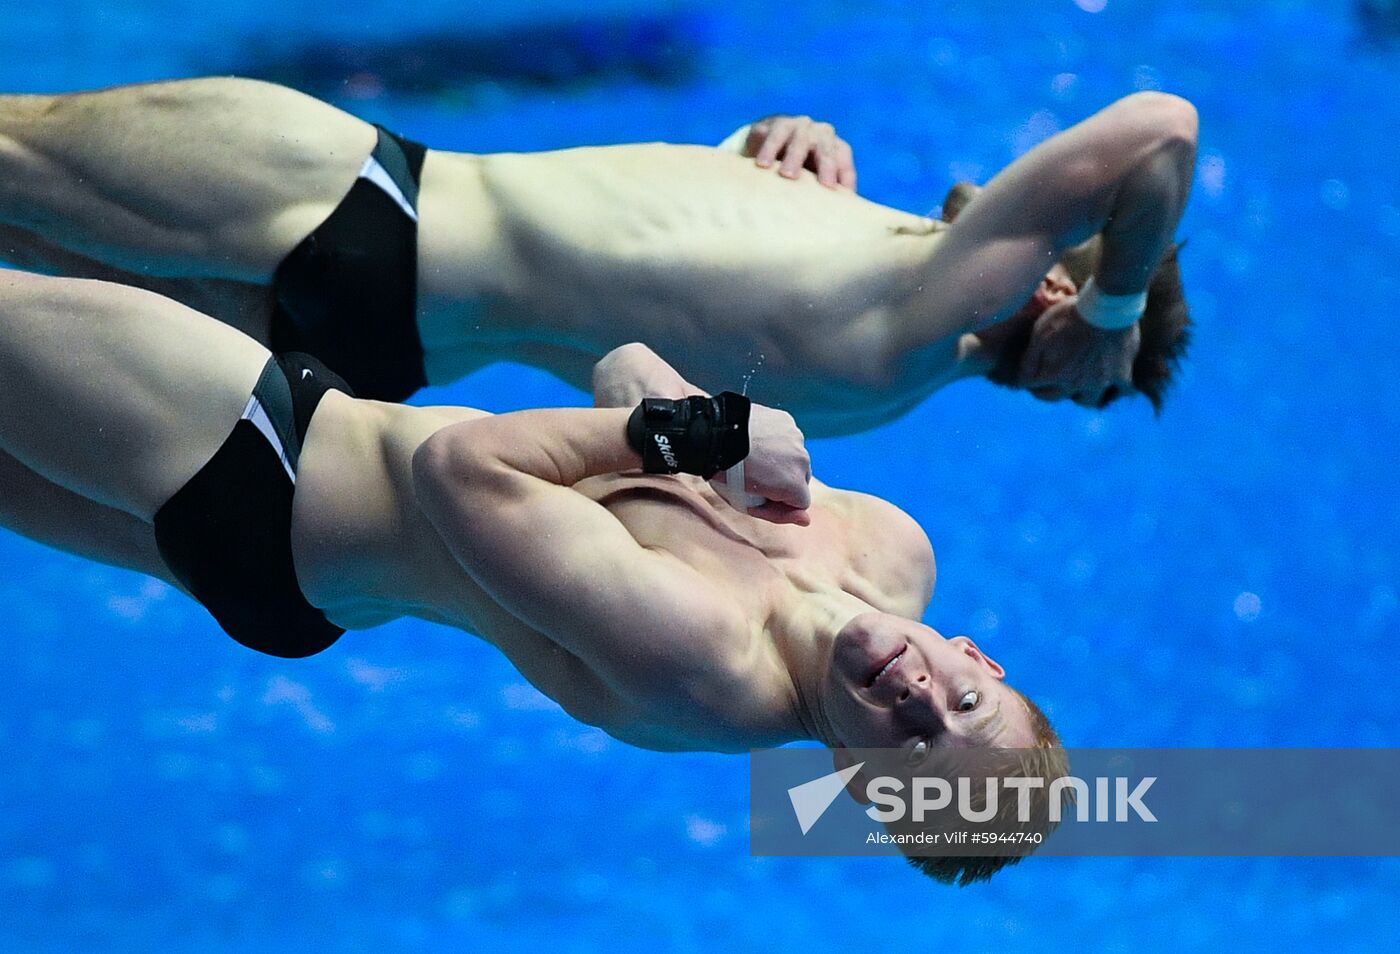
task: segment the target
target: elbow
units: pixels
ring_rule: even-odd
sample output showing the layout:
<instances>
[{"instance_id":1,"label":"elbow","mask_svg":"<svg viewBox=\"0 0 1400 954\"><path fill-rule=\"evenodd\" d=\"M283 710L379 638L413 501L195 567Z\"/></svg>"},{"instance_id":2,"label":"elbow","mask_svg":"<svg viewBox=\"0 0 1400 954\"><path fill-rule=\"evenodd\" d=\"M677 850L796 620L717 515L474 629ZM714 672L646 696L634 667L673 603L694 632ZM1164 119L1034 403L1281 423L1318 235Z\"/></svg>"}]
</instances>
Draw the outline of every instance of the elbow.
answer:
<instances>
[{"instance_id":1,"label":"elbow","mask_svg":"<svg viewBox=\"0 0 1400 954\"><path fill-rule=\"evenodd\" d=\"M1162 94L1164 98L1170 101L1170 122L1180 138L1194 146L1198 140L1199 132L1199 115L1195 106L1188 100L1182 97L1170 94Z\"/></svg>"},{"instance_id":2,"label":"elbow","mask_svg":"<svg viewBox=\"0 0 1400 954\"><path fill-rule=\"evenodd\" d=\"M619 368L658 361L659 359L653 350L643 343L634 341L614 348L595 363L592 373L592 384L595 391L603 384L619 373Z\"/></svg>"},{"instance_id":3,"label":"elbow","mask_svg":"<svg viewBox=\"0 0 1400 954\"><path fill-rule=\"evenodd\" d=\"M442 490L454 468L453 456L449 441L444 439L440 430L422 442L412 455L411 464L412 483L416 497L425 508L431 509L434 502L442 498Z\"/></svg>"},{"instance_id":4,"label":"elbow","mask_svg":"<svg viewBox=\"0 0 1400 954\"><path fill-rule=\"evenodd\" d=\"M476 442L460 440L455 427L447 427L436 432L421 443L412 456L411 464L412 480L415 494L420 502L430 513L439 510L442 504L460 497L463 487L476 483L484 465L481 455L471 449Z\"/></svg>"},{"instance_id":5,"label":"elbow","mask_svg":"<svg viewBox=\"0 0 1400 954\"><path fill-rule=\"evenodd\" d=\"M450 516L453 522L476 519L502 500L517 495L520 474L504 461L501 432L493 426L494 418L488 417L443 427L422 442L414 452L411 461L412 482L414 493L425 513L436 522L439 517Z\"/></svg>"},{"instance_id":6,"label":"elbow","mask_svg":"<svg viewBox=\"0 0 1400 954\"><path fill-rule=\"evenodd\" d=\"M1163 92L1147 91L1133 94L1119 101L1125 108L1131 110L1132 120L1130 127L1139 134L1146 137L1159 147L1178 148L1182 145L1188 145L1194 149L1198 138L1199 120L1197 109L1190 101L1178 95Z\"/></svg>"},{"instance_id":7,"label":"elbow","mask_svg":"<svg viewBox=\"0 0 1400 954\"><path fill-rule=\"evenodd\" d=\"M1149 166L1161 174L1188 181L1195 160L1198 132L1198 116L1195 106L1182 97L1162 92L1140 92L1119 100L1092 120L1096 127L1088 146L1065 166L1063 174L1069 186L1065 193L1095 197L1097 202L1111 203L1125 180ZM1107 213L1106 204L1099 211Z\"/></svg>"}]
</instances>

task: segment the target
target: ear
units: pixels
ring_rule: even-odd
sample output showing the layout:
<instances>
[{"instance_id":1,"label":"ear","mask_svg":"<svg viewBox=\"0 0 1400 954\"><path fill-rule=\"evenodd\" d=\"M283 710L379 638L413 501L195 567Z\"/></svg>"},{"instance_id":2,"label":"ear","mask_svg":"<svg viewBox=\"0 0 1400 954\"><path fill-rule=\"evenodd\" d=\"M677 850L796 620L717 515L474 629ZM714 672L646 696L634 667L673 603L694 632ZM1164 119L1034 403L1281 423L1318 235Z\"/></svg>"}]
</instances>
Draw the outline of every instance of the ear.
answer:
<instances>
[{"instance_id":1,"label":"ear","mask_svg":"<svg viewBox=\"0 0 1400 954\"><path fill-rule=\"evenodd\" d=\"M1005 671L1003 667L989 656L985 655L970 638L964 635L950 637L949 642L957 645L959 649L988 671L994 678L1001 680L1005 678Z\"/></svg>"},{"instance_id":2,"label":"ear","mask_svg":"<svg viewBox=\"0 0 1400 954\"><path fill-rule=\"evenodd\" d=\"M859 804L867 805L872 803L866 795L869 779L863 771L857 771L847 782L845 788L848 795ZM836 746L832 750L834 770L841 772L858 763L845 746Z\"/></svg>"},{"instance_id":3,"label":"ear","mask_svg":"<svg viewBox=\"0 0 1400 954\"><path fill-rule=\"evenodd\" d=\"M942 220L949 223L954 221L968 203L981 191L981 187L966 181L959 181L951 187L943 202L941 216Z\"/></svg>"}]
</instances>

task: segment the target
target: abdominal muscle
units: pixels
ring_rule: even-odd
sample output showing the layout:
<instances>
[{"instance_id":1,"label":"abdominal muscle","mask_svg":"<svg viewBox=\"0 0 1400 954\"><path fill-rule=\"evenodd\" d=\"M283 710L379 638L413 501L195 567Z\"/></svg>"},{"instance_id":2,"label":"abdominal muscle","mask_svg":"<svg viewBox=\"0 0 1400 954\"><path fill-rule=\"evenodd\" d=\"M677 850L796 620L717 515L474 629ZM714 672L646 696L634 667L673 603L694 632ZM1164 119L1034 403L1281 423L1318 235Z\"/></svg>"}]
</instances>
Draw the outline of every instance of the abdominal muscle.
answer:
<instances>
[{"instance_id":1,"label":"abdominal muscle","mask_svg":"<svg viewBox=\"0 0 1400 954\"><path fill-rule=\"evenodd\" d=\"M624 342L644 340L694 382L707 389L738 388L757 365L756 396L771 403L841 400L841 386L865 387L884 370L865 366L879 358L881 324L917 283L918 267L930 252L931 221L820 186L808 172L793 182L740 157L705 147L644 144L482 157L433 153L425 165L420 240L420 324L432 378L439 380L470 370L474 356L515 347L566 378L577 378L578 354L598 356ZM560 368L551 367L550 349L558 349Z\"/></svg>"}]
</instances>

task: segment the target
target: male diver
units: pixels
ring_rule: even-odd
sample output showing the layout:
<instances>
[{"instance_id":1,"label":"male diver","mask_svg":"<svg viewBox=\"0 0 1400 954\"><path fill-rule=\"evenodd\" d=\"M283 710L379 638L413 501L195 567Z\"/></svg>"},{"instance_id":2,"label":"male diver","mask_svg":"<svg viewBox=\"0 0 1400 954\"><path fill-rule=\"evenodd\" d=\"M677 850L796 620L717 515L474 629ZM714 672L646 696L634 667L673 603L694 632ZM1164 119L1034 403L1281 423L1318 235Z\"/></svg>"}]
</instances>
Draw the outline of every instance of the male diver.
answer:
<instances>
[{"instance_id":1,"label":"male diver","mask_svg":"<svg viewBox=\"0 0 1400 954\"><path fill-rule=\"evenodd\" d=\"M1044 753L1058 744L1044 714L1004 682L1004 669L964 636L947 639L919 621L933 590L935 567L930 543L914 521L888 502L813 482L801 433L789 415L733 394L703 395L642 344L616 349L594 368L595 407L524 411L496 416L463 407L412 407L354 398L341 380L312 356L271 353L249 336L146 290L103 282L0 271L0 523L41 542L165 579L200 601L235 640L282 658L324 651L344 633L410 615L477 633L505 653L526 678L575 717L632 744L652 749L735 752L807 738L842 746L904 748L915 760L939 746L992 746ZM748 488L768 499L744 513L706 481L743 464ZM937 877L966 877L971 868L929 858L919 864Z\"/></svg>"},{"instance_id":2,"label":"male diver","mask_svg":"<svg viewBox=\"0 0 1400 954\"><path fill-rule=\"evenodd\" d=\"M401 401L427 382L442 384L502 358L535 364L585 388L594 362L620 344L639 340L664 351L686 377L716 391L760 366L749 392L792 413L811 435L847 432L887 422L951 381L974 376L1093 407L1139 392L1159 409L1189 325L1171 240L1189 192L1197 133L1196 111L1182 98L1154 92L1130 95L1042 144L1008 166L950 224L871 203L856 195L850 149L825 125L784 117L731 136L726 149L653 143L522 154L466 154L430 150L292 90L256 81L214 77L67 95L0 97L0 255L20 266L149 287L244 330L274 350L312 352L367 398Z\"/></svg>"}]
</instances>

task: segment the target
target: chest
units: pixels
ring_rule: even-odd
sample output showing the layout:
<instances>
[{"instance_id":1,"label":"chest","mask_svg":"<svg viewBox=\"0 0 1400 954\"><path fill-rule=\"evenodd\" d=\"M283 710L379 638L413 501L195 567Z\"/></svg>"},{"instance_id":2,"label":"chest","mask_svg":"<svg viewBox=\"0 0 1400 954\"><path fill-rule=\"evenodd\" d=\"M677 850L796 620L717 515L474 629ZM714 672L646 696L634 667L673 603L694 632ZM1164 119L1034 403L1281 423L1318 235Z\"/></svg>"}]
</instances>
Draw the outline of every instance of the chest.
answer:
<instances>
[{"instance_id":1,"label":"chest","mask_svg":"<svg viewBox=\"0 0 1400 954\"><path fill-rule=\"evenodd\" d=\"M918 619L932 595L936 571L933 549L919 524L893 504L873 496L834 489L813 480L810 526L778 525L737 512L705 482L696 478L629 474L590 479L577 487L608 508L642 546L662 551L698 571L750 618L763 619L775 609L815 595L842 592L858 597L876 609Z\"/></svg>"}]
</instances>

